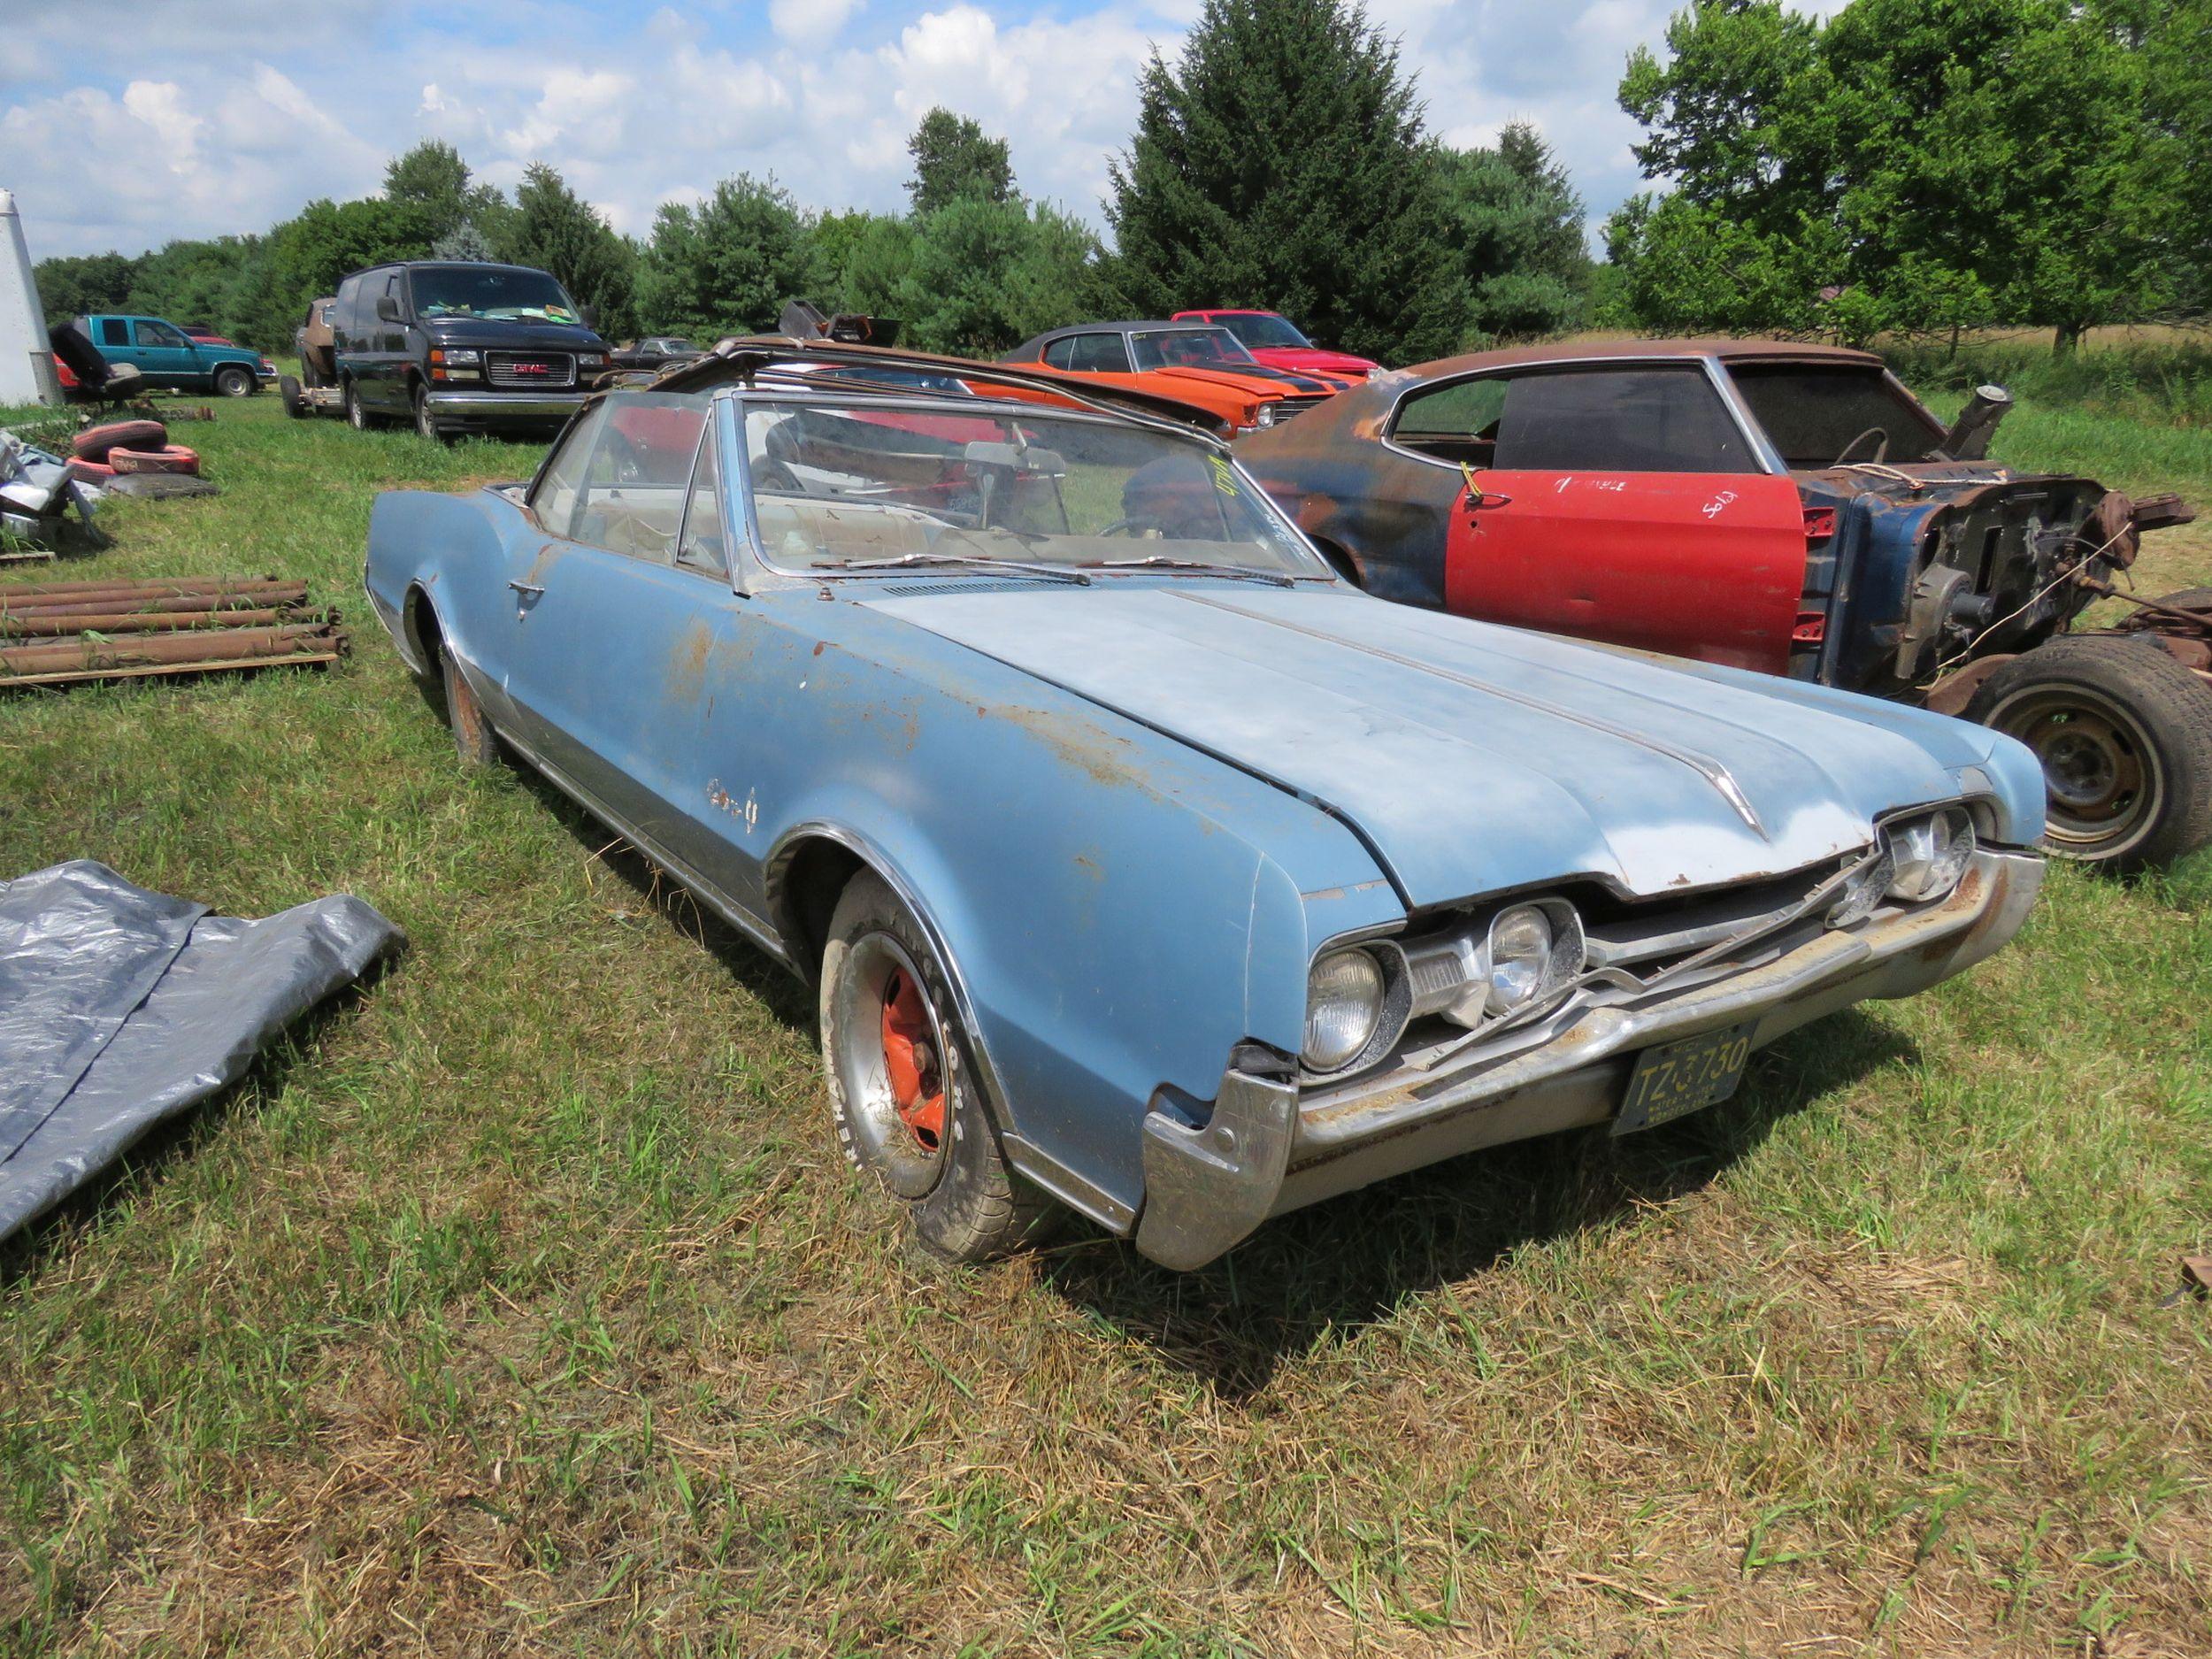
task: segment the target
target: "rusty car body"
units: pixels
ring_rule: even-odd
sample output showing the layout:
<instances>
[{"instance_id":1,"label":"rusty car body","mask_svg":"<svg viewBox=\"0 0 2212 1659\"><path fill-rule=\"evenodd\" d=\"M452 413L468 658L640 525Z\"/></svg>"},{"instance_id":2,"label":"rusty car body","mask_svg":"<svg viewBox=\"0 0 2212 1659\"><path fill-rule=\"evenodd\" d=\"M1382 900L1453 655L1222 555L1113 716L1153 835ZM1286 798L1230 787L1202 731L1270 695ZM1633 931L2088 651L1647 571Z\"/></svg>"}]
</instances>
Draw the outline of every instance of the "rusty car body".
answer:
<instances>
[{"instance_id":1,"label":"rusty car body","mask_svg":"<svg viewBox=\"0 0 2212 1659\"><path fill-rule=\"evenodd\" d=\"M2026 472L1983 458L2006 396L1985 388L1948 430L1870 353L1795 342L1733 340L1570 342L1481 353L1382 374L1286 426L1243 438L1239 457L1344 572L1379 597L1909 701L1989 723L2031 744L2047 773L2053 846L2080 857L2124 864L2162 862L2203 842L2212 828L2212 595L2181 595L2127 629L2093 635L2070 630L2136 557L2141 533L2189 518L2172 496L2136 503L2086 477Z\"/></svg>"},{"instance_id":2,"label":"rusty car body","mask_svg":"<svg viewBox=\"0 0 2212 1659\"><path fill-rule=\"evenodd\" d=\"M2019 744L1942 716L1722 668L1671 664L1380 602L1339 578L1216 439L1020 370L811 340L731 340L653 386L593 396L526 484L380 496L369 528L365 587L409 667L438 687L465 761L509 746L772 957L815 983L835 1129L933 1250L969 1260L1015 1247L1068 1206L1174 1268L1201 1266L1276 1214L1479 1147L1586 1125L1640 1129L1724 1097L1760 1045L1858 999L1909 995L1988 956L2019 927L2039 883L2040 778Z\"/></svg>"}]
</instances>

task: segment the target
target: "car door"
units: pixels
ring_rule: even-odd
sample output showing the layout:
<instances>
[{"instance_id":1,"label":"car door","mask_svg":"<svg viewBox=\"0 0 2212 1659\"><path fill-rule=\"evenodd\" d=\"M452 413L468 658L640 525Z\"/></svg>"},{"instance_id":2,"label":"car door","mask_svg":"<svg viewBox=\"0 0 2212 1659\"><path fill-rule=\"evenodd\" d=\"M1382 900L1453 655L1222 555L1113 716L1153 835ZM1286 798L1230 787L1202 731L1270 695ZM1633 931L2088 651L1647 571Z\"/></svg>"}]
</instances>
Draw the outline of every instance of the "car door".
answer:
<instances>
[{"instance_id":1,"label":"car door","mask_svg":"<svg viewBox=\"0 0 2212 1659\"><path fill-rule=\"evenodd\" d=\"M705 434L712 404L707 396L642 392L610 396L572 433L561 465L549 466L534 497L541 534L515 579L507 692L526 741L621 827L750 908L759 895L757 861L744 855L744 788L717 769L714 733L733 715L747 636L757 625L733 592L719 455Z\"/></svg>"},{"instance_id":2,"label":"car door","mask_svg":"<svg viewBox=\"0 0 2212 1659\"><path fill-rule=\"evenodd\" d=\"M148 381L177 388L204 385L207 373L192 342L180 330L163 320L142 318L129 320L133 354L129 360L136 364Z\"/></svg>"},{"instance_id":3,"label":"car door","mask_svg":"<svg viewBox=\"0 0 2212 1659\"><path fill-rule=\"evenodd\" d=\"M1392 446L1462 474L1445 527L1445 604L1456 613L1770 672L1785 672L1806 572L1805 517L1794 482L1773 472L1699 359L1534 368L1448 382L1404 398L1392 419Z\"/></svg>"},{"instance_id":4,"label":"car door","mask_svg":"<svg viewBox=\"0 0 2212 1659\"><path fill-rule=\"evenodd\" d=\"M363 297L374 342L372 402L386 412L412 412L407 378L408 361L404 273L392 268L370 283ZM394 317L384 316L388 300Z\"/></svg>"}]
</instances>

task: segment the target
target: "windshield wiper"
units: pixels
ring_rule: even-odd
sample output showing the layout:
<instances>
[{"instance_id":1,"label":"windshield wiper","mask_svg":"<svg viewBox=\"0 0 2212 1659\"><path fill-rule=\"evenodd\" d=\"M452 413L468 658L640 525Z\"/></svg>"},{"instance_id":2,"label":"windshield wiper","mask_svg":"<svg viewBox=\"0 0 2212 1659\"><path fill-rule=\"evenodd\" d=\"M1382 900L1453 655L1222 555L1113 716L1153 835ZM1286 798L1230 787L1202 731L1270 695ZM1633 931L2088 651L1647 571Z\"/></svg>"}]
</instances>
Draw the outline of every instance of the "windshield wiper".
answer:
<instances>
[{"instance_id":1,"label":"windshield wiper","mask_svg":"<svg viewBox=\"0 0 2212 1659\"><path fill-rule=\"evenodd\" d=\"M1087 562L1089 568L1115 570L1148 568L1194 572L1235 579L1254 580L1286 588L1294 585L1294 578L1285 573L1158 555L1137 558Z\"/></svg>"},{"instance_id":2,"label":"windshield wiper","mask_svg":"<svg viewBox=\"0 0 2212 1659\"><path fill-rule=\"evenodd\" d=\"M934 566L961 566L1013 572L1088 586L1093 579L1080 571L1059 565L979 556L918 552L877 559L842 559L816 562L810 569L855 572Z\"/></svg>"}]
</instances>

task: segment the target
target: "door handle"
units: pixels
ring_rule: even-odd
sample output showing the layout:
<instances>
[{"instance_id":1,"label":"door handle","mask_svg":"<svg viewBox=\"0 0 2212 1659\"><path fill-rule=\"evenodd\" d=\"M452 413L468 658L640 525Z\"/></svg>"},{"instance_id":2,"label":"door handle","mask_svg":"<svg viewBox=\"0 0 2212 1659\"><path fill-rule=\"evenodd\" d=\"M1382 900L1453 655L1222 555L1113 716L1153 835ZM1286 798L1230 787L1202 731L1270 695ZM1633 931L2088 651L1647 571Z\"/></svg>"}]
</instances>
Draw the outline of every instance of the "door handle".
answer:
<instances>
[{"instance_id":1,"label":"door handle","mask_svg":"<svg viewBox=\"0 0 2212 1659\"><path fill-rule=\"evenodd\" d=\"M545 590L543 586L525 581L518 579L511 579L506 584L519 594L525 594L532 595L541 595Z\"/></svg>"}]
</instances>

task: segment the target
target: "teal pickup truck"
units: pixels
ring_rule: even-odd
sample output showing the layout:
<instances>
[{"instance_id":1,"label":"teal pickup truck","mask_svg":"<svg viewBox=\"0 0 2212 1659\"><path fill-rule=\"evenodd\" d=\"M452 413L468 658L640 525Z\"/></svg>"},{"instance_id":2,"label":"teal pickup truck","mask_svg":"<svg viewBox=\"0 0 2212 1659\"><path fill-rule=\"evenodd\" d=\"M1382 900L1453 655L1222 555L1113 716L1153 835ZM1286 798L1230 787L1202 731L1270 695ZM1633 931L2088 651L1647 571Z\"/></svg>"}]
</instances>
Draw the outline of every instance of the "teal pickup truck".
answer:
<instances>
[{"instance_id":1,"label":"teal pickup truck","mask_svg":"<svg viewBox=\"0 0 2212 1659\"><path fill-rule=\"evenodd\" d=\"M275 380L275 365L256 351L235 346L217 346L196 342L173 323L151 316L103 314L80 318L75 326L110 365L136 366L147 386L190 391L210 391L227 396L244 396L259 390L264 381Z\"/></svg>"}]
</instances>

